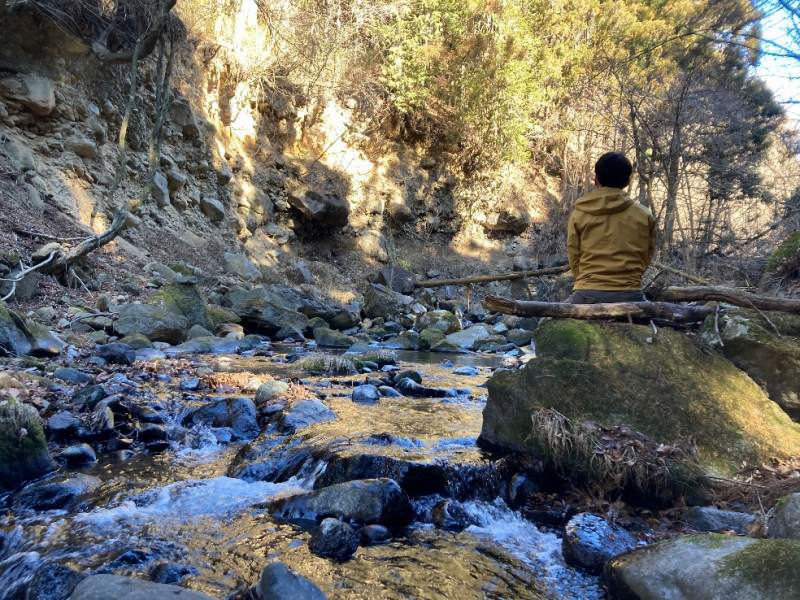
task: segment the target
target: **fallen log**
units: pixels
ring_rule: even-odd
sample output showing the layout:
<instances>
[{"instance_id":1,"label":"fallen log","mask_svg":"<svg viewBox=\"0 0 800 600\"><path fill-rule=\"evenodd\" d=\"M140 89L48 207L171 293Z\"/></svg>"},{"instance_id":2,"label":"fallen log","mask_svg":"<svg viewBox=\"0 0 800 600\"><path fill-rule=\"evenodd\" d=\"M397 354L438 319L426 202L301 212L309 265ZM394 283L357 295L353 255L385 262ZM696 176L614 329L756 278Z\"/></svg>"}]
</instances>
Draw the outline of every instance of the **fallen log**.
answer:
<instances>
[{"instance_id":1,"label":"fallen log","mask_svg":"<svg viewBox=\"0 0 800 600\"><path fill-rule=\"evenodd\" d=\"M628 319L636 321L662 320L678 324L684 324L701 322L709 315L714 313L715 308L710 306L693 306L661 302L639 302L586 304L588 305L529 301L520 301L494 296L487 296L483 301L484 307L493 312L528 317L542 317L565 318L588 320L609 319Z\"/></svg>"},{"instance_id":2,"label":"fallen log","mask_svg":"<svg viewBox=\"0 0 800 600\"><path fill-rule=\"evenodd\" d=\"M416 282L415 286L419 288L430 288L454 285L465 285L498 281L516 280L531 277L535 277L551 275L558 275L569 271L569 265L565 265L529 271L523 271L494 275L485 275L454 279L426 280Z\"/></svg>"},{"instance_id":3,"label":"fallen log","mask_svg":"<svg viewBox=\"0 0 800 600\"><path fill-rule=\"evenodd\" d=\"M800 299L777 298L759 295L733 288L720 286L696 286L692 287L669 287L659 290L652 290L648 292L659 301L672 302L718 301L746 308L751 308L762 310L786 312L800 314Z\"/></svg>"}]
</instances>

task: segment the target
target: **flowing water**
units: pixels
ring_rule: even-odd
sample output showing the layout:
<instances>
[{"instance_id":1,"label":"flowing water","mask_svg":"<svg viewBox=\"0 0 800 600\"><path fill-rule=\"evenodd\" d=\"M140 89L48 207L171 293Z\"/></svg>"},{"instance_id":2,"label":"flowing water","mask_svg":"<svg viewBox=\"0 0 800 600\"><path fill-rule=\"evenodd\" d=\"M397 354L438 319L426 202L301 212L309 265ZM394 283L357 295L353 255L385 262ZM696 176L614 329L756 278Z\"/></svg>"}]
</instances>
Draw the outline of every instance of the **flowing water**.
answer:
<instances>
[{"instance_id":1,"label":"flowing water","mask_svg":"<svg viewBox=\"0 0 800 600\"><path fill-rule=\"evenodd\" d=\"M556 598L588 600L604 597L598 580L564 565L559 536L542 530L481 488L481 474L488 462L476 445L486 390L483 386L497 360L476 355L450 355L442 366L443 355L399 353L401 367L423 372L425 385L460 389L459 397L436 399L385 398L375 405L357 405L350 400L352 382L365 377L307 377L302 383L323 396L338 418L299 430L292 436L269 430L253 443L250 453L242 452L242 443L224 444L207 428L184 429L180 424L188 403L202 398L179 392L175 377L153 392L170 411L171 449L160 454L140 453L125 461L104 458L83 473L97 477L102 483L71 510L37 512L9 508L0 521L6 542L0 542L0 600L12 599L43 563L60 563L81 571L108 572L145 578L158 562L187 566L183 585L222 599L255 583L265 563L279 559L315 582L329 597L338 599L429 598ZM310 554L307 545L309 533L298 526L275 521L263 506L268 499L308 490L326 474L332 459L364 454L454 467L447 477L427 491L428 482L420 481L413 499L417 519L387 544L360 548L352 560L339 564ZM217 372L267 373L281 378L295 374L286 359L289 347L269 357L211 356L195 359ZM444 494L458 498L468 525L454 532L434 526L428 515ZM264 466L284 468L285 476L262 482L252 475ZM475 365L481 370L477 376L455 375L452 367Z\"/></svg>"}]
</instances>

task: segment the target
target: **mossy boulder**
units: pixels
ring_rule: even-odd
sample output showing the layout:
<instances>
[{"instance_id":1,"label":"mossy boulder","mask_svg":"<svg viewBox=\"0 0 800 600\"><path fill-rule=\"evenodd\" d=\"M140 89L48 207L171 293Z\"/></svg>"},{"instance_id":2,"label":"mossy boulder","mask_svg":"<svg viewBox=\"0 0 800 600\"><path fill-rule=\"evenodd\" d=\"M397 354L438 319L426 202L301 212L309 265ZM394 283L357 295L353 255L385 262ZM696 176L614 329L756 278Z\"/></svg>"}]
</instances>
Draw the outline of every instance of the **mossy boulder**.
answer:
<instances>
[{"instance_id":1,"label":"mossy boulder","mask_svg":"<svg viewBox=\"0 0 800 600\"><path fill-rule=\"evenodd\" d=\"M457 316L451 312L446 310L433 310L419 316L415 324L415 329L421 332L427 329L434 329L440 331L444 336L461 330L461 324Z\"/></svg>"},{"instance_id":2,"label":"mossy boulder","mask_svg":"<svg viewBox=\"0 0 800 600\"><path fill-rule=\"evenodd\" d=\"M31 320L26 320L13 311L9 310L4 304L0 302L0 356L9 355L15 355L19 356L26 355L47 356L58 355L65 347L65 343L43 325Z\"/></svg>"},{"instance_id":3,"label":"mossy boulder","mask_svg":"<svg viewBox=\"0 0 800 600\"><path fill-rule=\"evenodd\" d=\"M119 308L119 317L113 327L119 336L127 337L139 334L152 341L164 342L172 344L179 344L186 339L186 334L191 325L186 317L176 312L168 310L164 307L148 304L129 304Z\"/></svg>"},{"instance_id":4,"label":"mossy boulder","mask_svg":"<svg viewBox=\"0 0 800 600\"><path fill-rule=\"evenodd\" d=\"M190 326L198 325L207 329L211 327L207 310L207 304L194 282L178 280L164 286L153 296L153 303L161 305L168 311L184 316L188 321Z\"/></svg>"},{"instance_id":5,"label":"mossy boulder","mask_svg":"<svg viewBox=\"0 0 800 600\"><path fill-rule=\"evenodd\" d=\"M237 314L221 306L213 304L209 304L207 307L207 313L211 331L217 332L220 326L227 323L240 324L241 320Z\"/></svg>"},{"instance_id":6,"label":"mossy boulder","mask_svg":"<svg viewBox=\"0 0 800 600\"><path fill-rule=\"evenodd\" d=\"M685 536L663 542L613 558L605 565L605 577L612 597L636 600L659 600L667 598L702 600L793 600L798 598L798 572L800 568L800 540L755 539L714 534L701 534Z\"/></svg>"},{"instance_id":7,"label":"mossy boulder","mask_svg":"<svg viewBox=\"0 0 800 600\"><path fill-rule=\"evenodd\" d=\"M0 491L11 489L26 481L37 478L55 468L49 453L41 419L33 406L9 397L5 397L0 389Z\"/></svg>"},{"instance_id":8,"label":"mossy boulder","mask_svg":"<svg viewBox=\"0 0 800 600\"><path fill-rule=\"evenodd\" d=\"M719 316L711 315L703 326L703 339L709 345L719 348L724 355L767 391L770 398L778 404L795 420L800 420L800 333L800 315L781 313L760 313L753 310L738 309L727 311Z\"/></svg>"},{"instance_id":9,"label":"mossy boulder","mask_svg":"<svg viewBox=\"0 0 800 600\"><path fill-rule=\"evenodd\" d=\"M535 442L540 436L532 436L532 414L543 409L553 409L574 422L591 421L607 427L628 426L657 442L669 445L691 440L696 444L700 463L706 472L731 475L745 464L759 464L771 458L792 456L800 454L800 428L745 374L722 356L702 349L687 334L663 327L655 335L650 327L616 323L593 323L571 320L552 320L541 325L534 336L538 356L519 371L499 370L488 382L489 398L483 414L481 441L491 446L548 457L548 449Z\"/></svg>"}]
</instances>

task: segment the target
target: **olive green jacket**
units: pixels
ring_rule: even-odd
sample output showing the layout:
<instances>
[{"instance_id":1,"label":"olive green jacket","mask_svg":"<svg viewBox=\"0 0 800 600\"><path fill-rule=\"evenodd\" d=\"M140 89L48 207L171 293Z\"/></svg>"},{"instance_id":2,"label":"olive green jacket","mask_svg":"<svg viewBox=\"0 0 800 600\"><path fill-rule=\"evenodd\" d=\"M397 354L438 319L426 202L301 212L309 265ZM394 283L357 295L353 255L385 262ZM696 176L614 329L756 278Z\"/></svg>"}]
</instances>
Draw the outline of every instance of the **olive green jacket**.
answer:
<instances>
[{"instance_id":1,"label":"olive green jacket","mask_svg":"<svg viewBox=\"0 0 800 600\"><path fill-rule=\"evenodd\" d=\"M569 220L567 242L569 263L575 281L574 290L624 291L641 289L642 276L654 256L656 236L656 222L650 210L632 199L621 189L599 186L579 199Z\"/></svg>"}]
</instances>

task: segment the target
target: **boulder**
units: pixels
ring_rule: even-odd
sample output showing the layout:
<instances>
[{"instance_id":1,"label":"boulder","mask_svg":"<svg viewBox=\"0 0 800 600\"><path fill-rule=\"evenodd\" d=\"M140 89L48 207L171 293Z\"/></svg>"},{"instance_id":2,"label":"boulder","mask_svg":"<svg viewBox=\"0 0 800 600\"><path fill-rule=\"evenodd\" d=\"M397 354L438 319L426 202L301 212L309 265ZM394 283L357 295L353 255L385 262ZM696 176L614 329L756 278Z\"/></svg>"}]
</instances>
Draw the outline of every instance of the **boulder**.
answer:
<instances>
[{"instance_id":1,"label":"boulder","mask_svg":"<svg viewBox=\"0 0 800 600\"><path fill-rule=\"evenodd\" d=\"M168 181L164 174L160 171L157 171L153 177L151 195L159 208L164 208L170 205L170 193Z\"/></svg>"},{"instance_id":2,"label":"boulder","mask_svg":"<svg viewBox=\"0 0 800 600\"><path fill-rule=\"evenodd\" d=\"M82 158L92 159L98 157L98 148L95 141L82 133L75 133L67 138L64 143L65 148L71 151Z\"/></svg>"},{"instance_id":3,"label":"boulder","mask_svg":"<svg viewBox=\"0 0 800 600\"><path fill-rule=\"evenodd\" d=\"M468 328L454 333L449 334L444 338L448 343L458 348L466 350L477 350L481 344L493 336L491 327L483 323L479 323Z\"/></svg>"},{"instance_id":4,"label":"boulder","mask_svg":"<svg viewBox=\"0 0 800 600\"><path fill-rule=\"evenodd\" d=\"M391 318L405 314L407 307L411 305L414 301L412 297L397 293L382 285L378 284L370 284L364 296L364 313L369 318Z\"/></svg>"},{"instance_id":5,"label":"boulder","mask_svg":"<svg viewBox=\"0 0 800 600\"><path fill-rule=\"evenodd\" d=\"M195 114L189 101L184 98L175 98L170 105L170 121L179 128L184 137L191 139L199 137L200 131Z\"/></svg>"},{"instance_id":6,"label":"boulder","mask_svg":"<svg viewBox=\"0 0 800 600\"><path fill-rule=\"evenodd\" d=\"M114 330L118 335L126 337L136 335L141 335L152 341L178 344L185 339L186 332L191 326L188 319L181 314L168 310L164 307L145 304L130 304L119 307L119 317L114 324Z\"/></svg>"},{"instance_id":7,"label":"boulder","mask_svg":"<svg viewBox=\"0 0 800 600\"><path fill-rule=\"evenodd\" d=\"M30 354L37 356L57 356L63 351L66 345L60 338L47 328L40 324L29 319L25 324L26 333L31 344L31 349Z\"/></svg>"},{"instance_id":8,"label":"boulder","mask_svg":"<svg viewBox=\"0 0 800 600\"><path fill-rule=\"evenodd\" d=\"M302 185L290 190L288 197L289 204L300 213L305 220L314 225L326 228L342 227L347 224L349 215L349 206L346 199L335 193L321 193Z\"/></svg>"},{"instance_id":9,"label":"boulder","mask_svg":"<svg viewBox=\"0 0 800 600\"><path fill-rule=\"evenodd\" d=\"M737 309L724 312L718 318L714 315L708 317L703 329L703 339L712 346L719 347L724 355L767 391L768 395L796 420L800 420L800 379L797 375L800 370L800 315L781 313L759 313L753 310Z\"/></svg>"},{"instance_id":10,"label":"boulder","mask_svg":"<svg viewBox=\"0 0 800 600\"><path fill-rule=\"evenodd\" d=\"M210 196L203 196L200 202L200 207L204 215L213 222L219 222L223 220L225 216L225 207L216 197Z\"/></svg>"},{"instance_id":11,"label":"boulder","mask_svg":"<svg viewBox=\"0 0 800 600\"><path fill-rule=\"evenodd\" d=\"M531 453L557 463L571 459L564 452L543 441L545 431L532 431L532 413L552 408L575 424L589 421L607 427L624 426L640 432L655 442L670 445L692 438L697 447L697 458L706 472L728 475L736 472L743 463L758 464L775 457L781 458L800 454L800 428L750 378L721 356L703 352L686 334L663 327L655 337L650 327L616 323L601 324L570 320L553 320L541 324L534 336L538 357L518 371L500 370L488 381L489 396L484 412L480 441L488 446Z\"/></svg>"},{"instance_id":12,"label":"boulder","mask_svg":"<svg viewBox=\"0 0 800 600\"><path fill-rule=\"evenodd\" d=\"M46 481L33 484L26 487L17 494L14 499L14 505L17 509L22 508L39 511L54 510L68 510L73 508L91 492L97 489L102 484L98 478L82 474L78 474L58 481Z\"/></svg>"},{"instance_id":13,"label":"boulder","mask_svg":"<svg viewBox=\"0 0 800 600\"><path fill-rule=\"evenodd\" d=\"M608 559L631 550L637 546L637 540L623 528L613 524L598 516L587 513L580 513L571 518L566 525L562 542L563 554L568 563L595 572L600 572Z\"/></svg>"},{"instance_id":14,"label":"boulder","mask_svg":"<svg viewBox=\"0 0 800 600\"><path fill-rule=\"evenodd\" d=\"M113 575L102 574L89 576L76 586L69 600L209 600L213 600L210 596L176 586L151 582L143 580Z\"/></svg>"},{"instance_id":15,"label":"boulder","mask_svg":"<svg viewBox=\"0 0 800 600\"><path fill-rule=\"evenodd\" d=\"M79 468L97 461L97 457L95 451L87 443L83 443L67 447L59 453L57 457L65 462L68 467L75 468Z\"/></svg>"},{"instance_id":16,"label":"boulder","mask_svg":"<svg viewBox=\"0 0 800 600\"><path fill-rule=\"evenodd\" d=\"M387 266L379 271L376 279L377 283L381 284L398 293L405 294L413 294L416 283L416 276L412 273L400 267L394 266Z\"/></svg>"},{"instance_id":17,"label":"boulder","mask_svg":"<svg viewBox=\"0 0 800 600\"><path fill-rule=\"evenodd\" d=\"M363 384L353 388L352 397L352 401L358 404L375 404L381 399L381 393L375 385L369 384Z\"/></svg>"},{"instance_id":18,"label":"boulder","mask_svg":"<svg viewBox=\"0 0 800 600\"><path fill-rule=\"evenodd\" d=\"M682 518L693 528L700 532L716 532L733 531L741 535L746 535L756 519L752 514L718 509L710 506L695 506L688 509Z\"/></svg>"},{"instance_id":19,"label":"boulder","mask_svg":"<svg viewBox=\"0 0 800 600\"><path fill-rule=\"evenodd\" d=\"M342 562L349 560L355 553L359 545L359 537L349 524L335 518L326 518L314 530L309 541L309 549L314 555Z\"/></svg>"},{"instance_id":20,"label":"boulder","mask_svg":"<svg viewBox=\"0 0 800 600\"><path fill-rule=\"evenodd\" d=\"M781 498L771 512L769 518L767 525L767 535L771 538L791 538L800 540L800 493L794 493Z\"/></svg>"},{"instance_id":21,"label":"boulder","mask_svg":"<svg viewBox=\"0 0 800 600\"><path fill-rule=\"evenodd\" d=\"M281 427L283 431L289 432L293 432L318 423L331 421L337 419L336 415L331 409L318 399L306 399L294 403L285 411L281 417Z\"/></svg>"},{"instance_id":22,"label":"boulder","mask_svg":"<svg viewBox=\"0 0 800 600\"><path fill-rule=\"evenodd\" d=\"M289 384L285 382L277 380L270 380L260 385L257 390L255 396L255 402L258 404L265 404L286 393L289 389Z\"/></svg>"},{"instance_id":23,"label":"boulder","mask_svg":"<svg viewBox=\"0 0 800 600\"><path fill-rule=\"evenodd\" d=\"M420 334L412 330L408 330L402 332L398 335L389 339L384 342L383 346L390 349L409 350L419 350L424 347Z\"/></svg>"},{"instance_id":24,"label":"boulder","mask_svg":"<svg viewBox=\"0 0 800 600\"><path fill-rule=\"evenodd\" d=\"M22 172L36 172L36 162L33 153L27 144L15 136L6 134L5 139L0 139L0 148L16 169Z\"/></svg>"},{"instance_id":25,"label":"boulder","mask_svg":"<svg viewBox=\"0 0 800 600\"><path fill-rule=\"evenodd\" d=\"M285 564L278 562L270 564L262 570L259 582L255 588L255 594L259 600L325 600L326 596L322 593L318 587L309 580L292 572Z\"/></svg>"},{"instance_id":26,"label":"boulder","mask_svg":"<svg viewBox=\"0 0 800 600\"><path fill-rule=\"evenodd\" d=\"M130 365L135 361L136 356L135 349L125 344L119 343L111 343L98 346L96 350L96 355L109 363L113 364Z\"/></svg>"},{"instance_id":27,"label":"boulder","mask_svg":"<svg viewBox=\"0 0 800 600\"><path fill-rule=\"evenodd\" d=\"M260 270L255 264L242 254L226 252L223 257L224 261L224 265L226 272L234 274L248 281L257 281L262 278L262 274Z\"/></svg>"},{"instance_id":28,"label":"boulder","mask_svg":"<svg viewBox=\"0 0 800 600\"><path fill-rule=\"evenodd\" d=\"M415 329L421 332L427 329L432 329L437 330L446 335L460 331L462 329L460 321L456 315L449 311L445 310L434 310L419 316L415 324Z\"/></svg>"},{"instance_id":29,"label":"boulder","mask_svg":"<svg viewBox=\"0 0 800 600\"><path fill-rule=\"evenodd\" d=\"M237 288L228 293L225 297L224 302L242 321L245 326L262 333L269 335L273 335L280 331L289 332L295 332L302 336L308 325L308 317L287 306L287 302L264 287L259 287L251 290Z\"/></svg>"},{"instance_id":30,"label":"boulder","mask_svg":"<svg viewBox=\"0 0 800 600\"><path fill-rule=\"evenodd\" d=\"M35 408L13 398L4 398L0 394L0 491L9 490L26 481L40 477L54 468L54 464L49 454L42 422Z\"/></svg>"},{"instance_id":31,"label":"boulder","mask_svg":"<svg viewBox=\"0 0 800 600\"><path fill-rule=\"evenodd\" d=\"M49 562L40 567L27 586L25 600L68 600L74 589L87 575L60 564Z\"/></svg>"},{"instance_id":32,"label":"boulder","mask_svg":"<svg viewBox=\"0 0 800 600\"><path fill-rule=\"evenodd\" d=\"M521 235L529 226L531 221L526 210L516 207L507 207L490 214L482 224L484 230L488 233L496 235Z\"/></svg>"},{"instance_id":33,"label":"boulder","mask_svg":"<svg viewBox=\"0 0 800 600\"><path fill-rule=\"evenodd\" d=\"M800 567L800 540L786 540L756 539L715 534L695 534L669 540L613 558L606 564L604 575L612 597L636 600L753 600L757 599L782 600L796 599L798 588L797 572Z\"/></svg>"},{"instance_id":34,"label":"boulder","mask_svg":"<svg viewBox=\"0 0 800 600\"><path fill-rule=\"evenodd\" d=\"M0 94L22 105L35 115L41 117L50 115L56 104L54 83L46 77L31 73L21 73L16 75L0 78Z\"/></svg>"},{"instance_id":35,"label":"boulder","mask_svg":"<svg viewBox=\"0 0 800 600\"><path fill-rule=\"evenodd\" d=\"M190 412L183 419L184 424L206 425L212 427L230 427L239 439L248 440L254 439L260 432L255 404L248 398L224 398L210 401L205 405Z\"/></svg>"},{"instance_id":36,"label":"boulder","mask_svg":"<svg viewBox=\"0 0 800 600\"><path fill-rule=\"evenodd\" d=\"M87 384L93 380L92 376L89 374L72 367L57 367L53 373L53 377L69 383L78 384Z\"/></svg>"},{"instance_id":37,"label":"boulder","mask_svg":"<svg viewBox=\"0 0 800 600\"><path fill-rule=\"evenodd\" d=\"M394 480L384 478L348 481L313 491L275 500L270 503L270 512L277 518L287 520L314 520L319 521L327 517L332 517L363 524L379 523L389 525L403 525L409 522L411 515L411 506L407 495Z\"/></svg>"},{"instance_id":38,"label":"boulder","mask_svg":"<svg viewBox=\"0 0 800 600\"><path fill-rule=\"evenodd\" d=\"M21 356L30 354L40 356L57 355L62 351L65 345L58 337L45 327L31 320L27 321L13 311L7 309L5 305L0 302L0 356L9 355Z\"/></svg>"},{"instance_id":39,"label":"boulder","mask_svg":"<svg viewBox=\"0 0 800 600\"><path fill-rule=\"evenodd\" d=\"M178 278L175 282L165 285L154 295L152 300L154 304L160 304L168 311L186 317L189 326L196 325L209 329L211 325L209 319L205 300L192 280ZM146 336L153 340L152 336Z\"/></svg>"},{"instance_id":40,"label":"boulder","mask_svg":"<svg viewBox=\"0 0 800 600\"><path fill-rule=\"evenodd\" d=\"M324 327L314 328L313 334L318 346L322 347L341 348L349 348L357 341L352 337L333 329Z\"/></svg>"}]
</instances>

